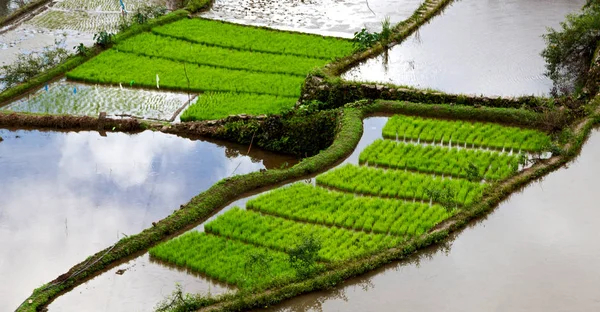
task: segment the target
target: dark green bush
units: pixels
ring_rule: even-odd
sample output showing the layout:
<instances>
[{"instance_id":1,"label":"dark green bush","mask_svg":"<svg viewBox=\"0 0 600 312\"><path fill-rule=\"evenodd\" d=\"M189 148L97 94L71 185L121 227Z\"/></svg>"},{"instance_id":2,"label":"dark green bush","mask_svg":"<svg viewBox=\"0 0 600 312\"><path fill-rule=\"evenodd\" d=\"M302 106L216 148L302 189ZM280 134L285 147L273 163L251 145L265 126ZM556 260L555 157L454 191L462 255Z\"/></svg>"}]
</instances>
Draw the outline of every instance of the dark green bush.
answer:
<instances>
[{"instance_id":1,"label":"dark green bush","mask_svg":"<svg viewBox=\"0 0 600 312\"><path fill-rule=\"evenodd\" d=\"M588 71L598 43L600 39L600 4L596 1L589 1L588 3L580 13L568 15L565 22L562 22L559 30L549 29L549 33L544 36L547 46L541 55L546 59L547 76L554 81L553 95L561 95L570 94L583 87L587 78Z\"/></svg>"},{"instance_id":2,"label":"dark green bush","mask_svg":"<svg viewBox=\"0 0 600 312\"><path fill-rule=\"evenodd\" d=\"M185 8L190 11L190 12L195 13L204 9L206 9L210 6L211 2L211 0L187 0L185 3Z\"/></svg>"}]
</instances>

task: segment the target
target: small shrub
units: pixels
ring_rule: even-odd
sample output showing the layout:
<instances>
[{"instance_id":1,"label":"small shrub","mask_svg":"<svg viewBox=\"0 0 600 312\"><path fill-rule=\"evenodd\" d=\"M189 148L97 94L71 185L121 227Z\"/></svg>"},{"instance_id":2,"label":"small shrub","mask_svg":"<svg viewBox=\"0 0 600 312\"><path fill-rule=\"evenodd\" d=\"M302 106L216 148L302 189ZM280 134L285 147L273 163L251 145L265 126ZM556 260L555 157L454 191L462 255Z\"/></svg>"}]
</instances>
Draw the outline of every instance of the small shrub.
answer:
<instances>
[{"instance_id":1,"label":"small shrub","mask_svg":"<svg viewBox=\"0 0 600 312\"><path fill-rule=\"evenodd\" d=\"M115 36L113 33L109 33L105 31L101 31L101 32L94 34L93 40L94 39L95 40L95 44L104 48L108 47L109 45L113 43L114 37Z\"/></svg>"},{"instance_id":2,"label":"small shrub","mask_svg":"<svg viewBox=\"0 0 600 312\"><path fill-rule=\"evenodd\" d=\"M76 51L77 54L82 56L86 55L89 51L89 49L82 43L80 43L80 44L72 48Z\"/></svg>"},{"instance_id":3,"label":"small shrub","mask_svg":"<svg viewBox=\"0 0 600 312\"><path fill-rule=\"evenodd\" d=\"M366 28L361 28L363 29L359 32L354 32L353 45L356 51L362 51L367 49L374 45L379 39L380 38L380 34L375 32L376 33L372 33L368 32Z\"/></svg>"},{"instance_id":4,"label":"small shrub","mask_svg":"<svg viewBox=\"0 0 600 312\"><path fill-rule=\"evenodd\" d=\"M185 2L186 9L193 13L195 13L201 10L208 8L211 2L211 0L187 0L186 4Z\"/></svg>"},{"instance_id":5,"label":"small shrub","mask_svg":"<svg viewBox=\"0 0 600 312\"><path fill-rule=\"evenodd\" d=\"M393 32L391 26L391 24L389 16L386 16L384 20L382 22L382 30L380 34L380 38L382 42L383 45L386 45L391 41Z\"/></svg>"},{"instance_id":6,"label":"small shrub","mask_svg":"<svg viewBox=\"0 0 600 312\"><path fill-rule=\"evenodd\" d=\"M312 234L301 238L300 243L289 251L289 259L291 267L295 269L299 278L306 278L312 275L317 269L317 263L318 255L322 245L320 240Z\"/></svg>"}]
</instances>

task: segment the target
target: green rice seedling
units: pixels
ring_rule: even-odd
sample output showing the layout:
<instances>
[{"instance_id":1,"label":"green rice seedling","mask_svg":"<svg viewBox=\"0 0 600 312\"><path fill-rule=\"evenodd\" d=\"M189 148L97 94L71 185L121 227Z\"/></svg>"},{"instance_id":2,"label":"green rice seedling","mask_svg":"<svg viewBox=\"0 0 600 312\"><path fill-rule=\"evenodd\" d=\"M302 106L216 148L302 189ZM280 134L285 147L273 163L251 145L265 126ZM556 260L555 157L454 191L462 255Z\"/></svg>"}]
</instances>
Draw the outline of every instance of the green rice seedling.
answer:
<instances>
[{"instance_id":1,"label":"green rice seedling","mask_svg":"<svg viewBox=\"0 0 600 312\"><path fill-rule=\"evenodd\" d=\"M281 285L294 279L295 272L290 265L288 257L285 253L246 244L241 242L203 233L192 231L179 237L153 247L149 250L150 256L206 275L219 281L245 288L264 288ZM257 255L264 255L263 262L260 267L260 275L253 271L253 258L257 258Z\"/></svg>"},{"instance_id":2,"label":"green rice seedling","mask_svg":"<svg viewBox=\"0 0 600 312\"><path fill-rule=\"evenodd\" d=\"M486 123L459 121L451 121L399 115L395 115L389 119L382 132L384 137L389 139L404 138L415 140L420 139L429 142L433 140L438 136L442 136L454 145L458 144L469 147L490 147L498 149L509 149L533 152L539 152L551 143L551 137L541 131L504 126L496 124Z\"/></svg>"},{"instance_id":3,"label":"green rice seedling","mask_svg":"<svg viewBox=\"0 0 600 312\"><path fill-rule=\"evenodd\" d=\"M429 217L420 221L432 224L427 230L454 214L442 206L419 203L415 203L383 198L359 197L344 193L332 191L302 183L297 183L287 187L277 189L250 200L246 205L248 209L293 220L310 222L319 215L332 221L331 225L352 229L383 234L398 232L392 228L393 223L402 216L409 217L414 217L420 220L422 214L430 211ZM278 203L271 206L270 203Z\"/></svg>"},{"instance_id":4,"label":"green rice seedling","mask_svg":"<svg viewBox=\"0 0 600 312\"><path fill-rule=\"evenodd\" d=\"M216 91L267 94L285 97L299 97L303 77L295 76L234 70L198 65L189 65L184 68L183 63L159 58L154 58L112 50L108 50L66 74L68 79L91 83L110 84L128 83L135 80L135 85L153 89L157 87L157 75L159 76L159 88L197 92L205 92ZM188 76L190 80L188 85Z\"/></svg>"},{"instance_id":5,"label":"green rice seedling","mask_svg":"<svg viewBox=\"0 0 600 312\"><path fill-rule=\"evenodd\" d=\"M298 238L313 234L321 241L322 247L319 253L319 259L323 261L341 261L364 256L384 248L389 248L398 244L402 241L400 237L377 234L372 234L333 227L296 222L285 219L267 215L262 215L256 212L233 208L213 221L205 225L205 232L253 244L286 252L295 245ZM356 243L344 250L340 248L347 239ZM349 256L342 255L346 250ZM278 236L282 239L274 239Z\"/></svg>"},{"instance_id":6,"label":"green rice seedling","mask_svg":"<svg viewBox=\"0 0 600 312\"><path fill-rule=\"evenodd\" d=\"M351 41L344 39L305 34L284 32L267 29L237 25L218 21L195 18L193 19L185 19L166 25L154 28L153 32L157 34L194 42L224 47L229 47L238 49L283 54L295 55L327 59L327 60L352 54L353 50Z\"/></svg>"},{"instance_id":7,"label":"green rice seedling","mask_svg":"<svg viewBox=\"0 0 600 312\"><path fill-rule=\"evenodd\" d=\"M247 114L254 115L279 113L284 110L292 108L298 99L294 97L283 97L271 95L266 95L243 93L223 92L217 93L209 92L199 96L197 101L188 107L181 116L181 121L214 120L237 114Z\"/></svg>"},{"instance_id":8,"label":"green rice seedling","mask_svg":"<svg viewBox=\"0 0 600 312\"><path fill-rule=\"evenodd\" d=\"M381 188L386 187L392 188L397 193L397 197L401 198L423 200L430 200L430 195L425 193L421 194L416 193L418 186L428 189L448 190L456 194L460 191L464 191L466 195L463 199L453 198L452 203L459 205L468 206L477 200L481 198L483 190L487 188L488 184L477 183L462 179L444 179L440 177L433 177L429 175L395 170L386 170L362 166L356 166L348 164L318 176L316 180L318 184L342 190L354 190L365 181L376 181L374 186L361 193L377 196L382 196Z\"/></svg>"},{"instance_id":9,"label":"green rice seedling","mask_svg":"<svg viewBox=\"0 0 600 312\"><path fill-rule=\"evenodd\" d=\"M150 33L142 33L116 45L118 51L127 52L145 56L162 58L180 62L236 69L273 73L297 75L304 77L314 68L324 66L329 61L321 59L281 54L264 53L253 51L240 50L193 43L169 37L161 36Z\"/></svg>"}]
</instances>

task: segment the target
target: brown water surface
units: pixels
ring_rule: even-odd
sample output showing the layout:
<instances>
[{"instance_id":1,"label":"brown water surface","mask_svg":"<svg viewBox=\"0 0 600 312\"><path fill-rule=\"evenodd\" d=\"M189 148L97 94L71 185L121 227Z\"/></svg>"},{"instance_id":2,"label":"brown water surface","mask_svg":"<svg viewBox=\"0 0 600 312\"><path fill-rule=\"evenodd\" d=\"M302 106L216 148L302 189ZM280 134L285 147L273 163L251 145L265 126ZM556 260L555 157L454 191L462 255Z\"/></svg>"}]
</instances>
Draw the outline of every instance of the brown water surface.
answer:
<instances>
[{"instance_id":1,"label":"brown water surface","mask_svg":"<svg viewBox=\"0 0 600 312\"><path fill-rule=\"evenodd\" d=\"M600 167L597 160L600 156L600 131L595 130L578 158L566 167L527 187L521 192L513 195L485 219L458 234L446 245L424 251L409 261L391 264L362 277L350 280L343 285L332 290L301 296L267 310L272 311L516 311L600 311L600 268L600 244L598 226L600 215L597 194Z\"/></svg>"},{"instance_id":2,"label":"brown water surface","mask_svg":"<svg viewBox=\"0 0 600 312\"><path fill-rule=\"evenodd\" d=\"M546 27L558 27L565 15L578 10L585 4L585 0L462 0L453 2L441 15L436 17L401 44L392 48L388 53L369 60L344 74L344 78L350 80L383 82L425 88L431 88L451 93L460 93L510 96L517 95L547 95L553 85L545 75L545 63L540 55L546 44L541 36L547 32Z\"/></svg>"},{"instance_id":3,"label":"brown water surface","mask_svg":"<svg viewBox=\"0 0 600 312\"><path fill-rule=\"evenodd\" d=\"M90 255L113 244L125 235L135 234L168 215L195 196L223 178L236 174L243 174L265 168L278 168L287 161L291 166L296 160L256 150L246 157L247 146L192 140L150 131L137 134L107 133L105 137L96 132L68 132L12 131L0 129L0 187L2 191L0 199L0 276L3 282L0 286L0 311L12 311L36 288L53 279ZM213 289L217 292L225 287L155 264L148 264L151 268L147 271L145 283L126 284L143 265L133 267L123 275L112 275L114 299L101 305L111 311L111 303L130 300L119 295L119 286L125 288L144 289L140 296L144 301L159 300L174 289L175 281L180 281L191 290ZM102 308L95 307L86 311L97 311Z\"/></svg>"}]
</instances>

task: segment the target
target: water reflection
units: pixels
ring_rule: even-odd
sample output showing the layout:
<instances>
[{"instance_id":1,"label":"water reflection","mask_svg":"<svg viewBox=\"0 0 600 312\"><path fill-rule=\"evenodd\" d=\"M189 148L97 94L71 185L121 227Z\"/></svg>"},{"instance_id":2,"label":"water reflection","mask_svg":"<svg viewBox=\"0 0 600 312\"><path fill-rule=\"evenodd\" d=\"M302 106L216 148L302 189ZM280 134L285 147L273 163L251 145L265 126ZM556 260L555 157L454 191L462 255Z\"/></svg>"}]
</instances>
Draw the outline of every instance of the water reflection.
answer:
<instances>
[{"instance_id":1,"label":"water reflection","mask_svg":"<svg viewBox=\"0 0 600 312\"><path fill-rule=\"evenodd\" d=\"M243 174L265 168L262 159L245 156L248 147L232 145L225 146L146 131L135 135L108 133L105 138L95 132L64 133L31 131L16 131L0 130L0 173L0 187L3 191L0 197L0 249L4 251L0 257L0 275L4 281L12 281L0 284L0 310L9 311L16 308L33 289L65 272L73 265L87 256L111 245L123 236L138 233L155 221L162 219L187 201L219 180L232 174ZM271 158L269 162L278 167L285 162L293 163L293 159L264 154L258 156ZM240 155L227 158L226 153Z\"/></svg>"},{"instance_id":2,"label":"water reflection","mask_svg":"<svg viewBox=\"0 0 600 312\"><path fill-rule=\"evenodd\" d=\"M62 114L96 116L101 112L106 112L108 117L135 117L139 119L147 118L168 121L175 121L177 110L185 108L188 102L195 103L196 95L192 95L170 92L163 92L155 90L147 90L123 88L118 86L102 86L68 82L63 79L61 81L46 85L31 93L3 107L0 110L9 110L19 112L27 112L49 114Z\"/></svg>"},{"instance_id":3,"label":"water reflection","mask_svg":"<svg viewBox=\"0 0 600 312\"><path fill-rule=\"evenodd\" d=\"M578 10L585 4L585 0L535 0L531 1L517 0L464 0L455 2L439 16L435 18L400 45L390 49L388 62L385 55L370 60L346 73L343 78L351 80L382 82L436 89L452 93L459 93L512 96L517 95L540 95L547 94L552 86L551 80L544 76L545 64L540 54L545 45L541 35L547 32L546 27L557 27L567 13Z\"/></svg>"},{"instance_id":4,"label":"water reflection","mask_svg":"<svg viewBox=\"0 0 600 312\"><path fill-rule=\"evenodd\" d=\"M596 130L584 147L581 156L568 166L531 185L502 204L487 218L459 233L447 245L428 249L408 261L390 265L360 278L352 280L335 290L310 294L293 299L269 310L274 311L463 311L599 311L600 299L597 291L600 280L600 270L596 267L600 260L600 243L597 239L597 221L600 217L595 198L597 181L600 169L596 160L600 155L600 131ZM366 280L374 286L364 291L358 284ZM338 297L341 290L344 300Z\"/></svg>"},{"instance_id":5,"label":"water reflection","mask_svg":"<svg viewBox=\"0 0 600 312\"><path fill-rule=\"evenodd\" d=\"M271 27L281 29L323 34L344 37L352 37L354 32L360 31L364 26L371 31L381 31L381 22L388 15L393 25L410 17L422 2L421 0L323 0L319 1L309 0L216 0L211 10L203 15L203 17L245 24Z\"/></svg>"}]
</instances>

